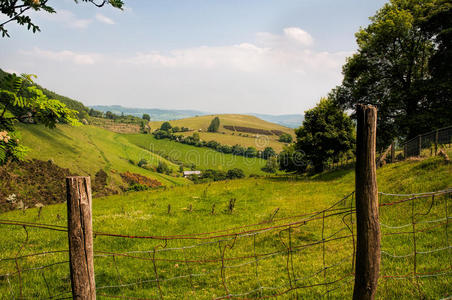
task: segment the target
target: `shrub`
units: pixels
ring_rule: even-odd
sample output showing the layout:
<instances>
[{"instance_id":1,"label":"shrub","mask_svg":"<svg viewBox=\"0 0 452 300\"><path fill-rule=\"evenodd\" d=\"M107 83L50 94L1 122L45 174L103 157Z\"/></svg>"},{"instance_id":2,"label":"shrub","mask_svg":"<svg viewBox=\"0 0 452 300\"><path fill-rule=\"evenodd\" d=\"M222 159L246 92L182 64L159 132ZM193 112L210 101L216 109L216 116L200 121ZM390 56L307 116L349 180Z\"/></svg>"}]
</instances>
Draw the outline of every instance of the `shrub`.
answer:
<instances>
[{"instance_id":1,"label":"shrub","mask_svg":"<svg viewBox=\"0 0 452 300\"><path fill-rule=\"evenodd\" d=\"M141 159L138 163L137 166L140 167L144 168L148 163L149 162L145 159Z\"/></svg>"},{"instance_id":2,"label":"shrub","mask_svg":"<svg viewBox=\"0 0 452 300\"><path fill-rule=\"evenodd\" d=\"M280 142L287 143L291 143L293 140L292 136L289 134L285 133L281 135L280 134L279 140Z\"/></svg>"},{"instance_id":3,"label":"shrub","mask_svg":"<svg viewBox=\"0 0 452 300\"><path fill-rule=\"evenodd\" d=\"M262 171L269 173L276 173L276 172L278 168L278 162L275 156L272 157L268 158L268 159L265 166L262 169Z\"/></svg>"},{"instance_id":4,"label":"shrub","mask_svg":"<svg viewBox=\"0 0 452 300\"><path fill-rule=\"evenodd\" d=\"M208 128L208 132L218 132L218 130L220 126L220 121L218 117L215 117L211 122L211 123Z\"/></svg>"},{"instance_id":5,"label":"shrub","mask_svg":"<svg viewBox=\"0 0 452 300\"><path fill-rule=\"evenodd\" d=\"M165 122L161 125L160 130L162 130L168 132L172 127L170 123L169 122Z\"/></svg>"},{"instance_id":6,"label":"shrub","mask_svg":"<svg viewBox=\"0 0 452 300\"><path fill-rule=\"evenodd\" d=\"M170 171L168 166L165 162L161 161L160 161L156 169L156 170L158 173L162 173L169 174Z\"/></svg>"},{"instance_id":7,"label":"shrub","mask_svg":"<svg viewBox=\"0 0 452 300\"><path fill-rule=\"evenodd\" d=\"M227 173L227 178L230 179L237 179L244 178L245 176L244 171L242 169L238 168L236 168L229 170Z\"/></svg>"}]
</instances>

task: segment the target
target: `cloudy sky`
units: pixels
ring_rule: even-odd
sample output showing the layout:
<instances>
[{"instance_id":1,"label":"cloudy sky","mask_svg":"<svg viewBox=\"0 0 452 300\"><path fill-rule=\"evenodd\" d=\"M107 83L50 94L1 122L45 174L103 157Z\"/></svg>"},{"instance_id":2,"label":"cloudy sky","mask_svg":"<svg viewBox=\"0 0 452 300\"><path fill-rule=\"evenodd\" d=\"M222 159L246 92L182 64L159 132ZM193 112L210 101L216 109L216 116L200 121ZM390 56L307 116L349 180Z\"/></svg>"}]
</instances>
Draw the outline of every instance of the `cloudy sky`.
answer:
<instances>
[{"instance_id":1,"label":"cloudy sky","mask_svg":"<svg viewBox=\"0 0 452 300\"><path fill-rule=\"evenodd\" d=\"M71 0L50 0L58 14L35 13L31 15L43 32L34 34L14 24L8 26L12 38L0 38L0 68L17 73L32 73L38 75L38 82L49 89L81 101L86 105L121 105L131 107L182 109L193 109L218 113L267 113L271 114L302 113L313 106L342 80L341 66L356 49L354 34L359 28L369 23L368 18L386 2L381 0L153 0L125 0L126 8L123 12L110 8L97 8L86 3L76 4Z\"/></svg>"}]
</instances>

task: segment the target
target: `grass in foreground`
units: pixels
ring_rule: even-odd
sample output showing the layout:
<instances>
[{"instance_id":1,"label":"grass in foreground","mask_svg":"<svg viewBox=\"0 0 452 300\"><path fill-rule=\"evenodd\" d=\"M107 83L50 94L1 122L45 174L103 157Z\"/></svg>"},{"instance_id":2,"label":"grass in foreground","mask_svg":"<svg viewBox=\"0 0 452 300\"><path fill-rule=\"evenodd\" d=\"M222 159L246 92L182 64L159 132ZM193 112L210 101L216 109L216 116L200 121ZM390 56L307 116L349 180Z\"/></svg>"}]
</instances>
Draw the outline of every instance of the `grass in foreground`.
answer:
<instances>
[{"instance_id":1,"label":"grass in foreground","mask_svg":"<svg viewBox=\"0 0 452 300\"><path fill-rule=\"evenodd\" d=\"M168 299L210 299L230 293L241 297L254 297L282 292L291 286L315 284L324 281L334 281L346 275L346 280L328 286L294 290L280 298L319 298L328 290L332 290L332 297L350 299L353 286L351 262L353 250L351 238L338 239L306 248L302 246L322 240L322 218L316 221L291 226L289 238L289 229L271 230L256 235L234 236L203 240L172 240L124 239L98 235L94 241L97 294L99 299L110 299L101 295L116 295L154 299L159 297L159 288L155 280L157 270L161 292ZM296 181L282 178L264 179L248 179L172 188L165 191L152 191L95 199L93 207L94 231L137 235L178 235L215 231L268 220L278 207L276 219L325 209L354 189L354 174L352 170L342 170ZM438 190L452 186L451 168L436 157L420 162L409 161L386 166L378 171L379 191L395 193L412 193ZM417 282L410 278L398 279L381 277L377 296L381 299L411 299L416 298L437 299L451 294L452 278L449 273L443 276L422 278ZM32 298L43 298L70 290L69 269L66 263L46 269L21 272L23 295ZM29 238L20 255L42 251L67 249L67 234L29 228L28 233ZM381 208L381 222L386 225L396 227L411 223L411 203L415 203L415 210L419 215L428 211L431 199ZM66 226L66 205L44 207L40 220L35 209L4 214L0 218L62 225ZM0 225L2 240L0 244L0 258L14 257L26 238L23 228ZM417 256L417 269L420 274L447 268L451 261L450 249ZM417 251L425 252L446 247L445 226L440 226L417 235ZM404 256L410 253L413 247L412 235L383 235L382 250L392 255ZM382 276L413 273L413 256L399 258L382 255ZM342 216L325 219L323 238L347 236L347 225L352 226L349 215L342 221ZM23 269L67 260L67 252L21 259L18 264ZM1 276L0 281L0 294L2 298L19 297L19 282L17 276ZM419 221L432 221L445 217L445 199L438 197L427 216L417 216ZM0 274L15 273L15 261L0 260ZM395 229L381 227L384 234L397 231L410 231L410 227ZM101 251L121 253L141 258L137 259L124 256L109 256ZM237 199L233 213L225 211L231 199ZM323 247L325 247L325 265L332 268L317 273L323 266ZM295 222L301 218L277 221L271 225ZM187 260L213 260L213 262L191 263L179 262ZM416 229L421 230L433 225L419 222ZM345 210L350 204L350 198L339 206ZM295 251L287 257L289 241ZM452 215L452 203L449 199L448 214ZM168 259L177 261L152 261L155 252L155 259ZM379 200L386 202L395 200L387 196ZM452 232L449 224L448 233L450 239ZM196 246L180 250L181 246ZM168 204L172 208L168 215Z\"/></svg>"}]
</instances>

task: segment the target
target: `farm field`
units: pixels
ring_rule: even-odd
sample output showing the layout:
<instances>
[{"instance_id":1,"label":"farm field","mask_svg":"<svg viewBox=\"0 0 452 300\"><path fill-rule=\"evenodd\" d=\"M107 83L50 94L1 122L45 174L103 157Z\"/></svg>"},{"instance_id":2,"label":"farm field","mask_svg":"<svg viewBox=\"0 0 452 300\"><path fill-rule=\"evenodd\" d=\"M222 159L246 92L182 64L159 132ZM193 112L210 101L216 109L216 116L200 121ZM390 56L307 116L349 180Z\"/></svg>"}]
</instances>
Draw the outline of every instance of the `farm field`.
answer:
<instances>
[{"instance_id":1,"label":"farm field","mask_svg":"<svg viewBox=\"0 0 452 300\"><path fill-rule=\"evenodd\" d=\"M129 171L143 175L157 180L161 182L165 185L182 184L190 183L186 179L169 176L138 167L136 164L142 159L146 159L151 166L157 166L159 161L165 161L173 171L178 171L179 167L163 158L153 153L128 142L123 135L92 126L87 126L73 127L61 125L52 130L46 128L40 125L21 125L20 129L24 143L30 150L27 154L28 159L34 158L46 161L51 160L56 164L61 167L70 169L74 173L80 175L93 175L101 169L104 169L111 177L111 185L118 185L122 182L118 173Z\"/></svg>"},{"instance_id":2,"label":"farm field","mask_svg":"<svg viewBox=\"0 0 452 300\"><path fill-rule=\"evenodd\" d=\"M209 299L228 296L235 298L269 296L282 293L280 299L307 298L319 298L330 290L330 298L350 299L353 287L352 264L353 245L349 230L353 231L353 222L346 213L354 201L350 193L354 188L354 173L352 169L345 169L310 177L281 177L237 180L198 185L176 186L166 190L140 192L94 199L93 212L95 269L98 299L110 299L117 297L152 299L163 297L167 299ZM445 212L452 216L452 207L444 196L437 196L435 201L430 197L380 207L380 220L382 224L382 265L377 297L381 299L437 299L450 296L450 246L451 226L444 225ZM0 294L8 298L18 298L21 285L23 297L43 299L55 296L66 298L70 289L67 247L67 233L29 227L26 232L21 226L0 225L0 233L4 237L0 247ZM430 158L422 161L408 161L387 165L378 170L379 192L406 194L435 191L452 187L451 167L440 158ZM43 208L39 219L37 209L1 214L0 219L66 226L66 205L58 204ZM413 210L418 221L416 246L419 253L416 261L418 273L429 274L438 270L445 270L442 276L425 276L415 280L409 276L413 271L413 257L409 255L414 246L410 230ZM401 199L395 196L381 195L379 204L390 203ZM104 233L113 233L128 236L145 236L154 238L125 238L108 236ZM26 258L26 255L51 250L64 251ZM22 281L18 281L16 261L6 259L18 256ZM231 199L236 199L232 211L228 209ZM33 269L37 266L55 264L45 269ZM332 282L327 286L314 286L323 281ZM324 210L335 204L334 209ZM336 216L334 212L346 212ZM404 231L408 234L393 234ZM404 277L391 277L400 274ZM309 288L296 288L313 285Z\"/></svg>"},{"instance_id":3,"label":"farm field","mask_svg":"<svg viewBox=\"0 0 452 300\"><path fill-rule=\"evenodd\" d=\"M275 130L290 134L295 137L294 130L277 124L265 121L254 116L235 114L223 114L219 115L208 115L169 121L172 126L185 127L189 128L195 131L201 130L200 135L201 139L208 141L213 140L222 144L231 145L238 144L244 146L251 146L261 150L267 146L274 148L278 153L282 150L284 143L279 142L277 134L263 136L263 138L261 133L256 143L255 133L234 131L224 128L224 126L235 126L259 129L270 131ZM219 133L210 133L206 131L210 123L215 116L218 116L220 120L220 124ZM153 131L159 128L163 122L161 121L152 121L148 123ZM187 132L183 135L190 135L194 132Z\"/></svg>"},{"instance_id":4,"label":"farm field","mask_svg":"<svg viewBox=\"0 0 452 300\"><path fill-rule=\"evenodd\" d=\"M166 139L155 139L152 135L136 134L122 135L122 137L132 144L165 157L172 161L179 161L188 165L195 164L198 169L213 169L226 171L233 168L241 168L247 175L252 174L258 174L262 175L266 174L261 169L265 164L266 160L258 158L247 158L242 156L238 156L230 154L225 154L208 148L191 146Z\"/></svg>"}]
</instances>

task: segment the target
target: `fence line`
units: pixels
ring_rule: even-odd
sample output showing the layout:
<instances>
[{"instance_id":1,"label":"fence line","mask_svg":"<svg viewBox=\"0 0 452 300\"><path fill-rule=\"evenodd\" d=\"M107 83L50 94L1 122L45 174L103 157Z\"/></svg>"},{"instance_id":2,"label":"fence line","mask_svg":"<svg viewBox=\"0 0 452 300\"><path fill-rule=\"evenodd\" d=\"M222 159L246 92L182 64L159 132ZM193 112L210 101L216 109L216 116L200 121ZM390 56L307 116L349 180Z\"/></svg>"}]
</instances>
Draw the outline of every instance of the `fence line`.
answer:
<instances>
[{"instance_id":1,"label":"fence line","mask_svg":"<svg viewBox=\"0 0 452 300\"><path fill-rule=\"evenodd\" d=\"M154 241L161 241L160 245L150 247L149 251L127 251L123 252L94 250L95 257L99 259L111 258L113 262L112 274L116 273L118 284L100 285L96 287L99 296L123 299L147 299L142 297L126 296L136 287L153 286L159 298L164 298L167 290L162 286L174 281L183 282L188 286L193 286L193 281L203 278L207 285L212 284L219 278L223 293L215 299L234 298L247 298L262 299L296 293L305 289L315 289L318 295L328 295L350 284L354 276L354 265L356 234L354 227L354 193L350 193L324 210L276 219L266 222L237 226L223 230L182 235L154 236L132 236L120 234L93 233L104 238L119 238L132 241L152 237ZM443 253L452 260L447 228L450 218L448 214L448 199L452 194L452 188L435 192L414 194L380 193L380 209L398 209L411 207L411 222L402 224L388 224L382 221L381 226L388 232L383 232L383 237L387 237L397 235L411 235L413 240L423 232L428 234L437 228L445 226L445 234L446 246L423 250L416 244L411 252L400 253L398 246L388 248L382 238L382 255L391 259L413 259L412 271L408 273L388 273L383 269L381 277L384 281L404 279L420 280L426 278L446 276L452 272L452 266L438 270L419 271L416 264L420 257ZM68 265L68 261L55 261L48 264L27 267L19 261L67 254L68 250L53 250L34 253L24 253L29 238L25 238L15 256L0 258L0 265L11 261L15 270L0 275L0 288L3 277L12 294L18 293L20 299L25 299L23 282L29 272L50 270L57 265ZM136 261L150 262L155 276L129 282L120 277L116 260L121 257ZM0 225L63 232L67 231L61 226L12 220L0 220ZM308 250L320 255L319 266L302 274L296 270L303 266L300 256ZM349 240L347 254L331 260L331 254L327 262L327 244ZM301 243L297 242L303 235L300 229L312 223L316 224L321 238ZM167 277L164 272L169 263L184 264L189 272ZM256 287L238 291L236 285L244 275L248 280L252 273L256 280ZM269 268L273 270L275 264L280 264L275 274L277 278L270 282L262 277L263 270ZM48 296L40 299L63 299L71 292L52 292L47 283ZM438 205L442 205L446 208L444 217L427 218ZM213 248L216 244L218 249L218 255L212 253L208 258L198 256L205 247ZM261 242L266 239L273 241L275 251L263 251ZM176 243L200 240L204 242L172 247L167 247L169 242ZM18 282L18 288L14 288L10 282L14 277ZM328 219L334 226L327 229L332 232L326 233ZM202 266L209 266L209 270L201 272ZM411 227L410 231L396 231ZM245 247L243 254L237 247ZM245 269L253 270L247 275ZM237 252L244 255L232 255ZM385 258L381 264L385 267ZM43 274L43 281L48 281Z\"/></svg>"}]
</instances>

